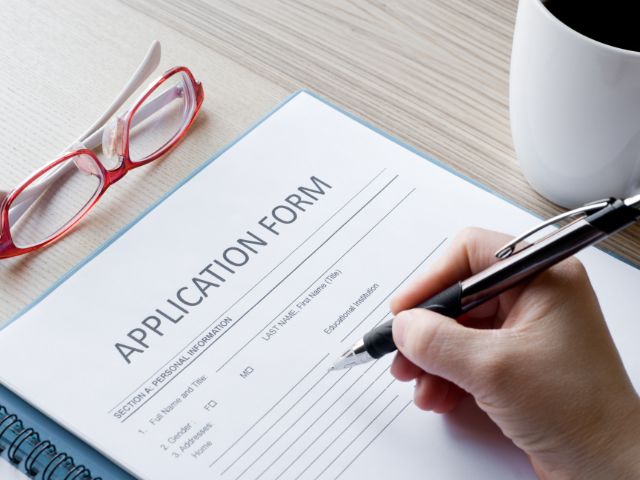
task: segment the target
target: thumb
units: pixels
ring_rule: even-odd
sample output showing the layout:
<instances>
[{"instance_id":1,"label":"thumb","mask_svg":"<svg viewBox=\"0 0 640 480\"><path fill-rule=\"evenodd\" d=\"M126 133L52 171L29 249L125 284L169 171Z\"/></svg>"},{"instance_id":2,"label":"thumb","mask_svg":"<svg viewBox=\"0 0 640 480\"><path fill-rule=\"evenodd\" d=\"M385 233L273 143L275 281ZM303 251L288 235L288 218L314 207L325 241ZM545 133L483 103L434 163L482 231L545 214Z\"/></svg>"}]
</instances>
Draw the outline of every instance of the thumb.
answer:
<instances>
[{"instance_id":1,"label":"thumb","mask_svg":"<svg viewBox=\"0 0 640 480\"><path fill-rule=\"evenodd\" d=\"M425 309L413 309L398 313L393 321L393 338L398 349L406 358L426 372L442 377L473 393L473 380L479 377L488 360L495 359L501 348L499 338L501 330L483 330L466 327L450 318Z\"/></svg>"}]
</instances>

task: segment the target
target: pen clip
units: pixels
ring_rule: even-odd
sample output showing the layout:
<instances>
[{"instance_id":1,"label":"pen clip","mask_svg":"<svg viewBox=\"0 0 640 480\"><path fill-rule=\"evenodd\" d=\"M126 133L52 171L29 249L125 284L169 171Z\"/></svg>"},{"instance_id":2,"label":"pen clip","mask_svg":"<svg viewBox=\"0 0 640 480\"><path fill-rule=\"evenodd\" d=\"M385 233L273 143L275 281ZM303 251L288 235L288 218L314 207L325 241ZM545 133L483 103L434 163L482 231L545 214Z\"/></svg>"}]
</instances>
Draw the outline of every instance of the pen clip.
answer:
<instances>
[{"instance_id":1,"label":"pen clip","mask_svg":"<svg viewBox=\"0 0 640 480\"><path fill-rule=\"evenodd\" d=\"M562 213L543 222L515 238L498 250L495 255L498 259L503 260L511 256L516 251L516 247L534 234L546 228L563 220L568 219L576 220L582 218L611 204L614 199L610 198L589 203L575 209Z\"/></svg>"}]
</instances>

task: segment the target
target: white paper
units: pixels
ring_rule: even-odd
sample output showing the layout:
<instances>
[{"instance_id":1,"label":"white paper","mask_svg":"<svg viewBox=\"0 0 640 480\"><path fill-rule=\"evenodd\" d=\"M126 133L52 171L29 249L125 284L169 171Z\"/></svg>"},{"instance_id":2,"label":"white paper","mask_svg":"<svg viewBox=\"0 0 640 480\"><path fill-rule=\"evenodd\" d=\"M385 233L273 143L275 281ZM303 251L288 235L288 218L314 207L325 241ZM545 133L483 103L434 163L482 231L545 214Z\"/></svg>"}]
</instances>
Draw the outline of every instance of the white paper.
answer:
<instances>
[{"instance_id":1,"label":"white paper","mask_svg":"<svg viewBox=\"0 0 640 480\"><path fill-rule=\"evenodd\" d=\"M13 366L1 370L0 381L138 477L150 479L200 478L241 479L348 478L535 478L526 458L469 400L447 417L419 411L412 405L412 385L395 382L387 370L392 357L344 372L327 372L332 359L375 324L388 317L388 297L438 256L458 230L470 224L518 234L538 221L535 217L458 177L375 132L306 93L300 93L214 161L0 334L0 363ZM632 302L640 278L638 270L592 248L582 254L635 387L640 381L640 358L632 353L640 332ZM207 297L191 308L178 322L179 311L166 302L180 291L187 301L196 304L200 295L191 278L215 278L203 269L241 238L248 238L248 230L266 243L249 253L249 260L232 274L215 265L208 269L226 280L206 289ZM135 344L126 334L137 328L147 330L146 347L124 358L114 344ZM298 219L270 228L274 206L289 205ZM308 201L302 213L284 200L293 193ZM141 327L145 317L163 318L159 328L153 318L146 322L163 335ZM301 186L325 191L310 196L297 189ZM289 210L281 208L276 214L284 220ZM242 253L228 251L238 264ZM313 176L331 187L320 188ZM160 316L158 308L178 323Z\"/></svg>"},{"instance_id":2,"label":"white paper","mask_svg":"<svg viewBox=\"0 0 640 480\"><path fill-rule=\"evenodd\" d=\"M0 458L0 477L4 480L29 480L29 478L12 464L4 458Z\"/></svg>"}]
</instances>

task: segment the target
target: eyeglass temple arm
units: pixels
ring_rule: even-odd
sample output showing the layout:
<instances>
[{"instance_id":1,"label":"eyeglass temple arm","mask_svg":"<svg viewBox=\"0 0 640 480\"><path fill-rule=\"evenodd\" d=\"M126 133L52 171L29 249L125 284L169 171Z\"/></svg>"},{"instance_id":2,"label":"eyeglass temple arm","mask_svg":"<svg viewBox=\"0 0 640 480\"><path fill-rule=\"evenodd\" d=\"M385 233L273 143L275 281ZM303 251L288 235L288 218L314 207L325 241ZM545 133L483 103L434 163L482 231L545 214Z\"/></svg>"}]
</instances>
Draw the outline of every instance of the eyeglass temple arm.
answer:
<instances>
[{"instance_id":1,"label":"eyeglass temple arm","mask_svg":"<svg viewBox=\"0 0 640 480\"><path fill-rule=\"evenodd\" d=\"M108 108L100 117L85 133L80 136L78 141L68 147L67 150L72 149L76 143L88 143L87 148L96 148L101 142L101 138L104 125L113 114L122 106L135 90L139 88L142 84L157 67L161 56L161 44L156 40L151 45L141 63L116 98ZM13 221L17 221L29 207L48 187L58 176L64 174L67 168L63 168L53 174L38 185L21 195L20 202L14 202L11 207L10 212ZM137 121L141 121L156 110L164 106L159 102L150 102L155 104L156 108L148 111L144 117L140 117Z\"/></svg>"},{"instance_id":2,"label":"eyeglass temple arm","mask_svg":"<svg viewBox=\"0 0 640 480\"><path fill-rule=\"evenodd\" d=\"M72 167L73 163L69 163L64 166L53 173L37 185L33 186L27 191L22 193L17 201L13 202L10 209L10 213L12 221L17 221L24 213L37 199L41 195L46 191L48 187L56 181L58 177L64 174ZM143 105L136 113L131 125L132 127L143 121L150 116L179 97L179 87L175 86ZM103 126L86 139L82 146L88 149L95 149L101 144L102 140ZM0 202L2 199L2 192L0 192Z\"/></svg>"},{"instance_id":3,"label":"eyeglass temple arm","mask_svg":"<svg viewBox=\"0 0 640 480\"><path fill-rule=\"evenodd\" d=\"M161 53L161 48L160 44L157 40L152 43L143 60L131 77L120 93L108 108L84 134L79 137L78 142L83 143L89 137L102 127L109 119L143 83L158 66L160 61Z\"/></svg>"},{"instance_id":4,"label":"eyeglass temple arm","mask_svg":"<svg viewBox=\"0 0 640 480\"><path fill-rule=\"evenodd\" d=\"M131 127L135 126L162 108L170 103L175 99L179 97L179 86L175 86L167 90L160 95L142 105L136 112L134 117L132 118ZM82 142L83 146L90 150L96 148L101 145L104 126L102 126Z\"/></svg>"}]
</instances>

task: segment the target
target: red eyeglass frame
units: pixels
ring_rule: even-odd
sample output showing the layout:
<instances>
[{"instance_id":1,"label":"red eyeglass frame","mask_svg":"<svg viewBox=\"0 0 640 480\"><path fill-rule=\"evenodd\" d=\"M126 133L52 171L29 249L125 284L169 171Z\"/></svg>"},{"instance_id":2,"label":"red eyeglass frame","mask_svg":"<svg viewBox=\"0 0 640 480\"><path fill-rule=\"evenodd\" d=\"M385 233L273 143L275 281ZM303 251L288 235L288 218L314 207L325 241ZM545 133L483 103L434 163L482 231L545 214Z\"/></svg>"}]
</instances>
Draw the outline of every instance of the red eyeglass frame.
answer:
<instances>
[{"instance_id":1,"label":"red eyeglass frame","mask_svg":"<svg viewBox=\"0 0 640 480\"><path fill-rule=\"evenodd\" d=\"M167 153L179 143L189 130L196 118L204 99L204 91L201 83L196 81L190 70L183 66L171 68L159 78L150 84L123 118L126 126L123 132L123 151L120 164L112 170L107 170L94 152L88 149L80 149L66 154L39 169L9 193L0 193L0 259L12 257L28 253L45 247L56 241L73 229L84 216L92 209L109 187L124 177L129 171L147 164L157 159ZM67 160L78 155L90 155L100 170L102 177L102 184L97 194L63 227L41 243L24 248L16 246L11 236L9 221L9 208L14 200L30 185L43 175ZM138 110L155 90L167 80L178 73L184 73L191 83L195 96L195 106L190 118L179 133L159 150L143 160L138 162L132 162L129 153L129 138L132 118Z\"/></svg>"}]
</instances>

